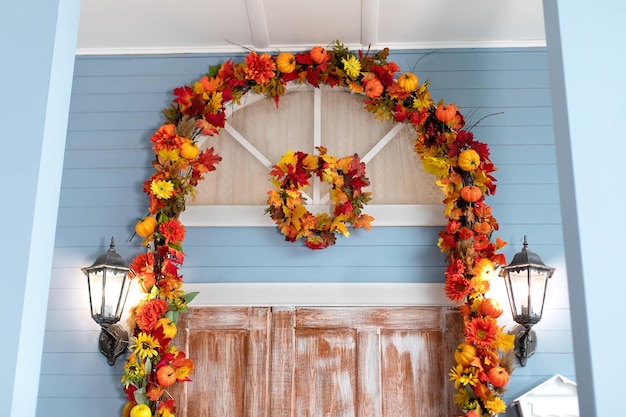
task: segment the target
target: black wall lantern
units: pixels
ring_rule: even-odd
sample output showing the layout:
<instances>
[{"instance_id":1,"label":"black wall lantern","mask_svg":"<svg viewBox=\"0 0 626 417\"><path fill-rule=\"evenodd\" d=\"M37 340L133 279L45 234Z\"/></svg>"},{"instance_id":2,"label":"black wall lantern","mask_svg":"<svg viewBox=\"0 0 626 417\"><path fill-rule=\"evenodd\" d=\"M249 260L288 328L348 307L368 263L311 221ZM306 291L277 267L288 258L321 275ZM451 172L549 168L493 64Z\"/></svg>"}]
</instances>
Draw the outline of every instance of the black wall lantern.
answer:
<instances>
[{"instance_id":1,"label":"black wall lantern","mask_svg":"<svg viewBox=\"0 0 626 417\"><path fill-rule=\"evenodd\" d=\"M91 316L102 328L99 339L100 352L106 356L109 365L113 366L117 358L127 350L128 342L128 333L118 322L121 317L128 294L133 274L122 257L115 250L114 239L111 238L110 248L107 252L99 256L92 265L81 269L87 275L91 312Z\"/></svg>"},{"instance_id":2,"label":"black wall lantern","mask_svg":"<svg viewBox=\"0 0 626 417\"><path fill-rule=\"evenodd\" d=\"M531 328L541 320L548 280L553 275L555 268L546 266L537 254L528 250L527 236L524 236L523 247L522 251L517 253L509 265L501 268L499 275L504 278L513 318L519 324L513 328L511 333L515 335L515 354L521 366L525 366L528 358L535 353L537 340L536 333Z\"/></svg>"}]
</instances>

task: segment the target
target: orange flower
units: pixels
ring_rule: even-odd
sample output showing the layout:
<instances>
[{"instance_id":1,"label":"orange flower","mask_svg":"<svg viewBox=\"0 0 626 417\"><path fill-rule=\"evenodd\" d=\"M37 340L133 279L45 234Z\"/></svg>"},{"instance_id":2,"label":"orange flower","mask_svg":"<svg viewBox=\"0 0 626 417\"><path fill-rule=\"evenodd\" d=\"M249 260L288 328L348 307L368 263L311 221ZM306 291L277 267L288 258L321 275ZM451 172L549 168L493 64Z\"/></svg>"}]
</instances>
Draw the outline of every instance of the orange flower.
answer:
<instances>
[{"instance_id":1,"label":"orange flower","mask_svg":"<svg viewBox=\"0 0 626 417\"><path fill-rule=\"evenodd\" d=\"M490 224L486 222L479 222L474 224L472 228L476 233L480 233L486 235L488 235L492 230L492 228Z\"/></svg>"},{"instance_id":2,"label":"orange flower","mask_svg":"<svg viewBox=\"0 0 626 417\"><path fill-rule=\"evenodd\" d=\"M462 301L469 294L470 286L470 281L465 278L462 274L455 274L446 276L445 289L446 296L452 301L458 303Z\"/></svg>"},{"instance_id":3,"label":"orange flower","mask_svg":"<svg viewBox=\"0 0 626 417\"><path fill-rule=\"evenodd\" d=\"M496 320L478 317L473 319L472 319L465 329L465 333L467 341L479 347L485 348L491 346L496 341L498 329Z\"/></svg>"},{"instance_id":4,"label":"orange flower","mask_svg":"<svg viewBox=\"0 0 626 417\"><path fill-rule=\"evenodd\" d=\"M251 52L245 59L246 68L245 71L245 79L252 80L258 84L266 83L275 76L275 64L270 55L266 53L261 54L260 56L255 52Z\"/></svg>"},{"instance_id":5,"label":"orange flower","mask_svg":"<svg viewBox=\"0 0 626 417\"><path fill-rule=\"evenodd\" d=\"M162 234L166 241L166 244L170 244L179 245L184 240L185 234L185 228L178 219L175 218L164 222L159 225L159 232Z\"/></svg>"},{"instance_id":6,"label":"orange flower","mask_svg":"<svg viewBox=\"0 0 626 417\"><path fill-rule=\"evenodd\" d=\"M182 142L183 142L183 138L179 136L175 133L175 124L165 124L160 127L153 135L150 140L154 143L153 148L156 152L163 149L172 149L179 148Z\"/></svg>"},{"instance_id":7,"label":"orange flower","mask_svg":"<svg viewBox=\"0 0 626 417\"><path fill-rule=\"evenodd\" d=\"M168 308L167 304L164 300L156 299L152 299L138 306L135 319L140 329L145 332L149 332L153 330L158 320L164 315Z\"/></svg>"},{"instance_id":8,"label":"orange flower","mask_svg":"<svg viewBox=\"0 0 626 417\"><path fill-rule=\"evenodd\" d=\"M137 255L131 263L129 267L134 273L139 282L139 286L143 292L148 292L150 289L156 282L154 271L154 254L151 252Z\"/></svg>"}]
</instances>

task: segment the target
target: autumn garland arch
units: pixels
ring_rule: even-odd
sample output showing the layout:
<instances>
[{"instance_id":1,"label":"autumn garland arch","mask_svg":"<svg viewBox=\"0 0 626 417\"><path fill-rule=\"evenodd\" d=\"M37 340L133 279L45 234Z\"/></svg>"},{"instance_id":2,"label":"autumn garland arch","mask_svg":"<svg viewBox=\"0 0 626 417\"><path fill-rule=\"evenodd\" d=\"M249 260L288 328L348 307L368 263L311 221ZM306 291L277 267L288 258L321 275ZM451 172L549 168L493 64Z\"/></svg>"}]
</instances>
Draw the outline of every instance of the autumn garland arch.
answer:
<instances>
[{"instance_id":1,"label":"autumn garland arch","mask_svg":"<svg viewBox=\"0 0 626 417\"><path fill-rule=\"evenodd\" d=\"M179 269L184 260L183 243L185 230L178 217L185 209L186 198L195 194L197 184L207 172L214 170L221 159L211 147L200 153L196 140L200 134L214 136L225 124L227 103L238 103L248 91L274 99L277 106L287 83L307 83L315 87L322 85L348 87L352 92L364 95L364 107L378 119L407 124L415 130L414 149L419 156L425 170L436 177L436 184L443 190L447 225L439 234L438 247L446 254L445 295L459 305L464 321L464 340L455 355L456 364L449 373L457 391L455 401L469 417L494 416L507 408L501 398L512 366L508 352L513 346L513 336L504 333L496 321L502 310L486 295L495 266L506 263L504 256L496 252L506 244L498 238L492 239L498 224L484 198L495 192L494 166L490 160L488 145L475 140L471 132L463 129L466 122L456 106L432 101L427 82L420 84L412 72L399 75L400 66L387 60L389 49L374 53L352 52L337 40L331 50L319 47L294 55L286 51L275 56L250 52L240 64L230 60L211 68L205 76L189 85L174 89L175 100L163 111L166 121L151 138L155 172L144 184L143 190L149 198L149 214L155 221L144 221L137 229L149 251L136 257L131 264L146 295L131 311L132 334L131 353L126 362L122 381L128 400L124 409L125 417L136 404L146 404L156 416L168 417L175 413L175 401L168 394L169 384L188 380L195 364L171 342L176 333L176 324L179 312L185 311L194 294L184 294Z\"/></svg>"}]
</instances>

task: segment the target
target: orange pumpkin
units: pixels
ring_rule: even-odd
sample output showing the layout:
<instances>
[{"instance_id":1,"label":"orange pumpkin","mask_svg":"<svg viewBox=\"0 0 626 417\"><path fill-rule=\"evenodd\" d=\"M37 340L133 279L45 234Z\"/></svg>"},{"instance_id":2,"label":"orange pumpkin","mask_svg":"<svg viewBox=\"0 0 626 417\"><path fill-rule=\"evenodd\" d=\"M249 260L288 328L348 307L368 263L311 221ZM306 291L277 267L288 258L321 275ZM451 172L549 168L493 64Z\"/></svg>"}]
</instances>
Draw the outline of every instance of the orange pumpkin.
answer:
<instances>
[{"instance_id":1,"label":"orange pumpkin","mask_svg":"<svg viewBox=\"0 0 626 417\"><path fill-rule=\"evenodd\" d=\"M456 108L453 104L449 105L441 104L436 108L435 113L436 118L443 123L447 123L455 119L456 113Z\"/></svg>"},{"instance_id":2,"label":"orange pumpkin","mask_svg":"<svg viewBox=\"0 0 626 417\"><path fill-rule=\"evenodd\" d=\"M296 62L295 58L293 54L289 52L281 52L276 59L276 66L279 71L286 74L290 73L294 71L296 66Z\"/></svg>"},{"instance_id":3,"label":"orange pumpkin","mask_svg":"<svg viewBox=\"0 0 626 417\"><path fill-rule=\"evenodd\" d=\"M502 308L497 300L491 298L487 298L482 301L480 308L483 314L488 316L494 318L494 319L500 317L503 312Z\"/></svg>"},{"instance_id":4,"label":"orange pumpkin","mask_svg":"<svg viewBox=\"0 0 626 417\"><path fill-rule=\"evenodd\" d=\"M468 172L475 171L479 167L480 163L480 157L478 153L473 149L466 149L459 154L457 161L458 166L463 170Z\"/></svg>"},{"instance_id":5,"label":"orange pumpkin","mask_svg":"<svg viewBox=\"0 0 626 417\"><path fill-rule=\"evenodd\" d=\"M461 343L457 348L454 354L454 358L457 363L465 367L469 365L475 358L477 354L477 349L473 345L466 343Z\"/></svg>"},{"instance_id":6,"label":"orange pumpkin","mask_svg":"<svg viewBox=\"0 0 626 417\"><path fill-rule=\"evenodd\" d=\"M467 185L462 188L460 194L463 199L468 202L472 203L477 201L481 199L482 195L482 192L480 188L474 185Z\"/></svg>"},{"instance_id":7,"label":"orange pumpkin","mask_svg":"<svg viewBox=\"0 0 626 417\"><path fill-rule=\"evenodd\" d=\"M492 368L488 372L489 382L495 387L504 387L509 381L510 376L508 372L503 367L497 366Z\"/></svg>"},{"instance_id":8,"label":"orange pumpkin","mask_svg":"<svg viewBox=\"0 0 626 417\"><path fill-rule=\"evenodd\" d=\"M165 365L157 369L156 374L156 379L159 385L166 387L173 385L176 381L176 371L171 365Z\"/></svg>"},{"instance_id":9,"label":"orange pumpkin","mask_svg":"<svg viewBox=\"0 0 626 417\"><path fill-rule=\"evenodd\" d=\"M181 145L180 150L180 156L184 158L184 159L191 160L195 159L198 155L199 153L199 149L197 145L191 141L186 141Z\"/></svg>"},{"instance_id":10,"label":"orange pumpkin","mask_svg":"<svg viewBox=\"0 0 626 417\"><path fill-rule=\"evenodd\" d=\"M138 235L142 237L147 237L153 234L157 225L157 221L154 217L148 216L141 219L135 226L135 230Z\"/></svg>"},{"instance_id":11,"label":"orange pumpkin","mask_svg":"<svg viewBox=\"0 0 626 417\"><path fill-rule=\"evenodd\" d=\"M328 58L328 51L324 48L320 46L316 46L311 49L310 54L312 61L317 64L321 64L325 62Z\"/></svg>"},{"instance_id":12,"label":"orange pumpkin","mask_svg":"<svg viewBox=\"0 0 626 417\"><path fill-rule=\"evenodd\" d=\"M384 89L383 85L382 84L377 78L374 78L366 82L365 87L365 92L367 97L371 98L375 98L380 97Z\"/></svg>"},{"instance_id":13,"label":"orange pumpkin","mask_svg":"<svg viewBox=\"0 0 626 417\"><path fill-rule=\"evenodd\" d=\"M411 73L404 73L399 77L397 82L400 87L404 92L408 93L412 93L418 88L419 82L418 78L415 74Z\"/></svg>"}]
</instances>

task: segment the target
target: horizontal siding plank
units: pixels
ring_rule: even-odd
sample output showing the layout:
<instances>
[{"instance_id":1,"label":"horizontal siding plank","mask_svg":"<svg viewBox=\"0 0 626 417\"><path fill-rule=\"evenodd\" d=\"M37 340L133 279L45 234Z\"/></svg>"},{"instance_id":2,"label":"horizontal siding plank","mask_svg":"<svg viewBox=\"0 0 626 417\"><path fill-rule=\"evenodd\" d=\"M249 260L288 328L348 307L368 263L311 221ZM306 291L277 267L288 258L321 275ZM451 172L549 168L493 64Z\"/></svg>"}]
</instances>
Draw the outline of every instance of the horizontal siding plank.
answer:
<instances>
[{"instance_id":1,"label":"horizontal siding plank","mask_svg":"<svg viewBox=\"0 0 626 417\"><path fill-rule=\"evenodd\" d=\"M92 417L105 417L118 416L122 415L122 409L126 400L120 395L108 398L106 397L99 398L92 394L92 396L82 398L78 397L69 398L65 396L61 397L56 397L38 398L37 403L37 415L44 417L62 417L68 415L68 410L74 410L75 413Z\"/></svg>"},{"instance_id":2,"label":"horizontal siding plank","mask_svg":"<svg viewBox=\"0 0 626 417\"><path fill-rule=\"evenodd\" d=\"M39 396L43 398L80 398L84 397L89 398L115 398L124 397L119 381L121 380L122 374L113 374L106 372L108 367L106 363L106 358L102 355L102 362L99 367L104 371L99 375L73 375L69 379L67 375L40 375ZM66 407L66 416L68 411ZM109 416L112 415L109 410Z\"/></svg>"},{"instance_id":3,"label":"horizontal siding plank","mask_svg":"<svg viewBox=\"0 0 626 417\"><path fill-rule=\"evenodd\" d=\"M489 144L490 146L501 145L554 145L553 128L552 126L525 125L503 126L486 125L481 122L470 130L474 135L475 140ZM469 129L477 120L466 120L467 124L465 128ZM493 161L498 165L497 161Z\"/></svg>"},{"instance_id":4,"label":"horizontal siding plank","mask_svg":"<svg viewBox=\"0 0 626 417\"><path fill-rule=\"evenodd\" d=\"M94 326L94 330L76 331L56 331L46 330L44 338L44 354L57 353L87 353L96 351L98 348L98 340L100 332L99 326ZM54 359L55 357L51 355L48 357Z\"/></svg>"},{"instance_id":5,"label":"horizontal siding plank","mask_svg":"<svg viewBox=\"0 0 626 417\"><path fill-rule=\"evenodd\" d=\"M266 267L256 266L217 267L213 266L195 267L185 266L182 270L185 282L190 283L246 283L269 282L350 282L373 283L379 282L398 283L442 283L444 279L445 266L396 266L392 268L384 266L319 266L312 268L302 269L300 273L294 274L292 266L279 266Z\"/></svg>"}]
</instances>

